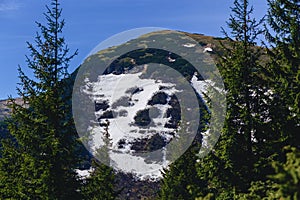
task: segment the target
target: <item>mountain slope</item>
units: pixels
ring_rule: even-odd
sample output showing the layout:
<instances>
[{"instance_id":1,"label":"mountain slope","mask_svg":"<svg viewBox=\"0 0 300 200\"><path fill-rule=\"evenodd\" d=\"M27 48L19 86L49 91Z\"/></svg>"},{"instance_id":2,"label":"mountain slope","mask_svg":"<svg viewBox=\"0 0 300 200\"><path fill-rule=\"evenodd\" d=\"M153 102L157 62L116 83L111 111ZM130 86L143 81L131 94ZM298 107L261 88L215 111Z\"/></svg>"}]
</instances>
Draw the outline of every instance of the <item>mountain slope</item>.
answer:
<instances>
[{"instance_id":1,"label":"mountain slope","mask_svg":"<svg viewBox=\"0 0 300 200\"><path fill-rule=\"evenodd\" d=\"M163 74L170 74L173 69L183 74L186 80L197 90L197 88L201 90L205 88L202 75L197 74L191 65L179 56L170 52L157 49L141 49L141 50L129 52L116 59L105 71L101 77L96 76L88 82L92 88L96 88L91 95L95 113L93 121L98 131L103 133L108 128L110 136L117 132L118 126L114 121L124 119L130 116L131 122L126 122L127 124L133 122L131 126L115 135L112 139L113 151L126 151L136 153L147 151L154 151L166 145L173 136L178 126L179 121L181 120L177 101L174 97L175 88L171 85L164 83L171 80ZM150 182L147 180L159 180L156 178L161 176L158 173L146 174L148 176L138 176L141 180L130 174L120 173L119 178L125 188L122 192L121 198L140 199L141 196L154 197L159 184L158 182ZM226 46L229 41L221 38L216 38L199 34L184 33L195 40L208 51L213 59L217 60L217 54L222 54L221 50L220 41L224 42ZM150 61L170 66L171 69L166 70L161 73L156 73L145 65ZM5 101L1 101L0 119L9 114L9 110L4 105ZM198 102L202 109L200 112L205 112L205 103L202 94L198 91ZM98 60L97 55L89 57L90 65L98 65ZM150 34L143 36L143 40L155 40L155 35ZM197 142L202 142L202 136L200 133L204 127L201 127L195 140ZM121 85L127 85L127 87L111 92L114 87L118 87L114 83ZM72 75L70 81L73 85L78 70L78 68ZM141 137L133 137L135 132L143 132ZM194 44L186 43L186 48L192 48ZM102 141L101 135L98 135L98 141L100 145ZM110 96L114 96L109 102L105 102ZM157 162L163 162L156 158L151 160ZM118 160L123 163L127 158ZM150 184L152 189L145 190ZM113 47L105 51L110 51L117 47ZM101 85L101 79L107 84ZM130 84L129 80L136 80ZM144 94L149 97L143 99ZM98 146L92 145L91 148L95 148ZM158 80L164 80L161 82L154 82ZM111 125L107 125L107 119ZM126 134L121 135L122 132ZM127 173L131 170L125 171Z\"/></svg>"}]
</instances>

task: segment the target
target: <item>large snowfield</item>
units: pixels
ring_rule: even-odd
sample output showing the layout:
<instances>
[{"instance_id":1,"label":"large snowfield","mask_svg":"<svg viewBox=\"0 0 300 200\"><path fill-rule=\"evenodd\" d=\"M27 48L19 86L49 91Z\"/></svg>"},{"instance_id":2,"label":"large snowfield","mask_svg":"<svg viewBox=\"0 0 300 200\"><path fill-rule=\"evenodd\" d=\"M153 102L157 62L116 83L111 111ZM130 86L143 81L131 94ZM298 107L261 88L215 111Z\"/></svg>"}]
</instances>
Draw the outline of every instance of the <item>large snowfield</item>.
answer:
<instances>
[{"instance_id":1,"label":"large snowfield","mask_svg":"<svg viewBox=\"0 0 300 200\"><path fill-rule=\"evenodd\" d=\"M99 75L97 82L90 82L87 78L86 84L93 91L85 91L92 101L100 107L95 110L95 119L89 128L92 136L89 145L94 154L99 149L105 145L104 136L107 132L110 141L109 148L110 165L116 169L121 170L126 173L131 173L141 180L157 180L162 177L162 170L167 167L170 162L166 158L164 153L161 154L161 158L152 160L136 152L133 148L133 144L143 140L149 140L157 133L167 143L175 137L179 127L171 127L165 126L171 117L167 115L167 110L171 108L170 104L166 103L149 104L149 102L157 93L163 93L167 95L167 102L170 101L171 96L182 92L176 88L176 84L167 82L153 78L142 78L142 72L114 75L116 74ZM195 74L191 81L190 85L196 90L198 94L204 98L202 93L206 92L207 82L198 80ZM149 116L151 119L151 123L144 126L135 124L135 118L139 112L144 110L149 110ZM83 176L87 176L87 171L79 171ZM161 151L164 152L164 146Z\"/></svg>"}]
</instances>

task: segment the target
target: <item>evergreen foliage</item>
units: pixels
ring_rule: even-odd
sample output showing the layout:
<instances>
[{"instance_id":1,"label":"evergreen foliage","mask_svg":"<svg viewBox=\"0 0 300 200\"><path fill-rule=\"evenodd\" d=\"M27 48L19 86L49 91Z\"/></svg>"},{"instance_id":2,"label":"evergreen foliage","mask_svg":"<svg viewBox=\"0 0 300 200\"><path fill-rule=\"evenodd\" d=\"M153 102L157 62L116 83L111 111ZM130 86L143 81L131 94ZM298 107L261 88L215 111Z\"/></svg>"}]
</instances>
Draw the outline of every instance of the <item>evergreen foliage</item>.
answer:
<instances>
[{"instance_id":1,"label":"evergreen foliage","mask_svg":"<svg viewBox=\"0 0 300 200\"><path fill-rule=\"evenodd\" d=\"M65 22L61 19L61 11L57 0L53 0L50 7L45 14L46 21L46 25L37 22L37 25L40 30L36 35L35 40L35 45L28 42L28 48L30 52L30 56L26 56L28 66L33 72L34 78L28 77L19 66L19 73L20 83L18 89L18 93L24 102L26 106L18 105L12 98L10 101L10 107L12 110L11 120L9 120L8 128L11 135L15 138L15 141L3 141L2 157L0 161L1 172L0 185L0 199L10 198L15 199L81 199L78 190L80 183L74 170L78 164L78 160L75 153L78 146L73 120L70 114L71 113L70 100L72 91L67 82L69 75L67 71L68 65L70 61L77 53L77 52L69 56L69 51L64 39L61 35Z\"/></svg>"},{"instance_id":2,"label":"evergreen foliage","mask_svg":"<svg viewBox=\"0 0 300 200\"><path fill-rule=\"evenodd\" d=\"M206 182L207 187L191 193L198 192L200 196L207 198L220 199L234 199L237 193L247 192L250 187L250 183L261 178L260 172L265 170L262 166L258 166L262 169L257 169L257 165L260 161L261 157L265 157L265 153L261 148L263 145L266 149L270 133L270 128L266 119L268 118L268 104L270 100L268 93L267 80L267 70L260 63L262 52L261 48L256 48L258 37L263 32L260 28L262 20L257 21L252 18L253 9L247 0L235 0L234 5L231 9L232 13L227 24L230 30L230 35L222 29L227 39L231 41L228 45L222 44L224 53L220 58L218 65L225 84L227 109L224 127L220 138L213 151L206 157L200 160L197 167L199 178Z\"/></svg>"},{"instance_id":3,"label":"evergreen foliage","mask_svg":"<svg viewBox=\"0 0 300 200\"><path fill-rule=\"evenodd\" d=\"M96 158L93 159L92 162L91 174L86 178L82 187L82 194L84 195L84 199L91 200L96 200L101 199L112 200L116 198L119 193L115 188L115 175L113 170L110 166L109 148L111 147L111 140L109 130L109 120L106 120L103 134L102 139L103 137L104 144L101 148L97 149ZM102 159L100 163L97 159Z\"/></svg>"},{"instance_id":4,"label":"evergreen foliage","mask_svg":"<svg viewBox=\"0 0 300 200\"><path fill-rule=\"evenodd\" d=\"M296 199L300 199L300 151L294 147L288 146L287 145L284 149L286 152L286 161L283 163L278 162L275 161L272 163L276 173L277 174L275 174L269 177L276 183L272 184L272 189L270 190L275 192L269 192L270 196L272 195L273 198Z\"/></svg>"},{"instance_id":5,"label":"evergreen foliage","mask_svg":"<svg viewBox=\"0 0 300 200\"><path fill-rule=\"evenodd\" d=\"M177 199L180 200L191 199L195 199L195 195L190 193L190 189L195 189L191 187L196 187L195 190L199 187L203 186L202 180L198 179L197 174L196 167L197 154L196 150L200 151L196 146L192 146L178 159L173 163L171 164L169 168L164 170L164 178L162 181L162 186L160 194L160 199L167 200Z\"/></svg>"},{"instance_id":6,"label":"evergreen foliage","mask_svg":"<svg viewBox=\"0 0 300 200\"><path fill-rule=\"evenodd\" d=\"M100 199L111 200L115 199L118 194L119 193L115 191L115 187L114 185L115 181L115 177L113 169L101 163L94 159L92 162L92 171L89 177L85 179L85 182L82 187L82 193L84 197L83 199L90 200L96 200Z\"/></svg>"},{"instance_id":7,"label":"evergreen foliage","mask_svg":"<svg viewBox=\"0 0 300 200\"><path fill-rule=\"evenodd\" d=\"M273 77L274 99L272 103L275 107L271 111L273 123L276 128L276 132L281 135L282 140L284 140L286 145L292 145L299 148L300 146L300 134L299 136L300 128L299 120L300 121L300 75L300 2L297 0L280 0L278 1L268 0L269 5L268 18L268 23L271 29L271 31L266 32L266 36L272 48L268 51L271 61L269 63Z\"/></svg>"},{"instance_id":8,"label":"evergreen foliage","mask_svg":"<svg viewBox=\"0 0 300 200\"><path fill-rule=\"evenodd\" d=\"M224 125L220 139L211 153L203 158L197 157L203 138L200 132L206 130L210 115L209 111L199 99L199 110L191 110L191 115L198 111L201 117L200 122L188 121L192 124L201 124L196 138L186 152L166 169L164 169L159 199L195 199L199 200L226 199L262 199L266 200L277 199L295 200L300 198L300 81L300 0L267 0L269 8L265 28L270 30L262 31L261 26L264 19L257 21L252 17L253 9L247 0L233 0L232 14L227 22L229 33L223 31L226 38L220 41L221 50L214 57L218 57L217 64L225 84L227 101L227 111ZM104 164L93 158L90 175L84 179L79 178L76 171L84 162L81 158L82 151L73 122L71 108L72 83L74 79L68 72L68 64L77 53L70 54L62 33L65 22L61 18L61 11L58 0L53 0L45 15L46 25L36 22L40 32L36 33L35 44L27 43L30 54L26 58L28 66L33 72L33 78L26 75L22 69L18 67L20 82L18 92L24 104L17 104L14 99L10 98L11 118L0 124L1 141L0 148L0 199L86 199L90 200L103 199L116 199L119 193L115 179L115 173L110 164L109 152L110 142L109 123L108 119L103 134L104 146L97 151L97 156ZM154 49L140 50L131 52L116 60L104 73L116 72L120 74L124 72L124 67L129 68L152 61L160 62L170 53L165 51ZM193 67L174 55L178 61L170 66L185 75L189 81L194 73ZM187 137L183 137L182 141L169 146L167 156L171 158L176 157L185 147ZM143 126L149 124L149 109L138 112L135 118L136 123ZM169 110L169 116L176 116L176 125L186 123L181 115L179 104L174 100L178 109ZM164 93L158 93L149 101L149 105L168 103ZM264 32L268 43L264 48L257 46L258 37ZM151 149L166 145L154 136ZM95 102L95 110L109 106ZM180 134L190 134L185 127L181 125ZM133 92L138 92L139 88L133 88ZM133 57L138 63L132 64ZM113 116L108 111L106 117Z\"/></svg>"}]
</instances>

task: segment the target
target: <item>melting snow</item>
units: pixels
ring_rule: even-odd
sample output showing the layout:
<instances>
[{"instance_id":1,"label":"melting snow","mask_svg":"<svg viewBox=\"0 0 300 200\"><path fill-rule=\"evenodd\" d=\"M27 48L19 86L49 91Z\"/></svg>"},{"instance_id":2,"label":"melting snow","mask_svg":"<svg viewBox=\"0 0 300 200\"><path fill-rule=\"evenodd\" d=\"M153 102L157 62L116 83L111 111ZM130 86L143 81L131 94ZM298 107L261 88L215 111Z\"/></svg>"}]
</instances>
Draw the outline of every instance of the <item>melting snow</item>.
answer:
<instances>
[{"instance_id":1,"label":"melting snow","mask_svg":"<svg viewBox=\"0 0 300 200\"><path fill-rule=\"evenodd\" d=\"M87 169L83 170L77 169L75 171L78 175L80 180L81 179L85 179L90 176L90 174L92 171L92 169Z\"/></svg>"},{"instance_id":2,"label":"melting snow","mask_svg":"<svg viewBox=\"0 0 300 200\"><path fill-rule=\"evenodd\" d=\"M160 162L150 162L141 156L137 156L131 148L132 143L138 139L149 138L158 132L166 141L170 141L174 137L167 133L176 132L175 128L167 128L164 126L170 118L166 118L165 114L170 105L166 104L147 105L149 101L158 91L163 92L170 96L178 91L175 84L162 82L162 81L153 79L141 78L142 72L133 74L123 74L117 75L111 74L98 76L98 82L90 82L86 80L87 85L86 90L89 86L93 91L84 91L91 96L91 100L97 102L106 102L110 107L106 110L95 111L95 117L94 126L90 126L89 130L94 134L91 143L92 147L91 149L95 151L99 148L104 145L103 138L104 127L99 126L99 122L97 120L105 111L112 110L114 114L113 118L109 118L108 131L110 135L111 143L111 149L109 153L112 166L125 172L134 174L140 179L155 180L162 177L161 170L166 167L169 163L164 156ZM152 107L156 108L161 112L152 118L152 126L140 127L134 125L134 118L139 111ZM198 81L196 76L194 75L190 83L200 95L204 98L203 92L207 91L208 81ZM89 170L77 171L82 178L88 176ZM119 146L120 139L125 142L122 149ZM133 88L139 88L138 92L128 92ZM122 102L122 98L129 102L128 106ZM192 47L193 44L186 44L187 47ZM100 122L103 121L106 119L100 119ZM127 113L123 115L119 113Z\"/></svg>"},{"instance_id":3,"label":"melting snow","mask_svg":"<svg viewBox=\"0 0 300 200\"><path fill-rule=\"evenodd\" d=\"M182 46L189 48L197 46L195 45L197 44L187 43Z\"/></svg>"},{"instance_id":4,"label":"melting snow","mask_svg":"<svg viewBox=\"0 0 300 200\"><path fill-rule=\"evenodd\" d=\"M169 55L168 60L171 64L172 63L176 61L176 59L172 59Z\"/></svg>"},{"instance_id":5,"label":"melting snow","mask_svg":"<svg viewBox=\"0 0 300 200\"><path fill-rule=\"evenodd\" d=\"M208 47L204 48L203 52L213 52L213 49L211 47Z\"/></svg>"}]
</instances>

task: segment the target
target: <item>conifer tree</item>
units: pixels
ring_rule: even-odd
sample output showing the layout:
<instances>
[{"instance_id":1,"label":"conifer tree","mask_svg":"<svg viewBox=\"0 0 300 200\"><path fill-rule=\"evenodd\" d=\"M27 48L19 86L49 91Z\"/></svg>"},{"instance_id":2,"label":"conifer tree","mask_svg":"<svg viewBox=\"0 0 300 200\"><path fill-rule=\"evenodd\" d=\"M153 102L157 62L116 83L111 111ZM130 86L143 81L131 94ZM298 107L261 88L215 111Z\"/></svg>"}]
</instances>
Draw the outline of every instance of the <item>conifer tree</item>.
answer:
<instances>
[{"instance_id":1,"label":"conifer tree","mask_svg":"<svg viewBox=\"0 0 300 200\"><path fill-rule=\"evenodd\" d=\"M186 116L182 115L181 114L180 119L179 128L177 129L177 133L179 137L175 142L169 143L166 149L166 160L170 161L176 160L165 169L163 169L163 179L161 183L160 199L168 200L175 199L193 199L197 197L196 193L189 192L203 186L203 181L197 177L196 165L197 159L197 153L199 152L201 145L201 139L202 137L201 132L204 132L207 127L207 124L209 120L209 112L206 105L200 96L197 96L198 100L199 109L194 109L191 111L189 111L190 116L197 116L196 113L200 113L201 118L197 120L196 119L188 120ZM196 130L190 127L198 127L197 133L194 138L191 138L191 130L195 131ZM186 96L192 96L192 95L186 92ZM190 146L188 147L189 142L191 142ZM189 92L197 92L193 90ZM181 155L179 159L177 155Z\"/></svg>"},{"instance_id":2,"label":"conifer tree","mask_svg":"<svg viewBox=\"0 0 300 200\"><path fill-rule=\"evenodd\" d=\"M300 63L300 2L297 0L268 0L269 6L267 20L270 29L266 33L266 38L269 43L268 53L269 61L268 65L270 77L268 86L271 92L271 99L268 111L271 130L269 134L273 136L268 138L269 142L260 148L265 152L264 162L257 163L259 167L258 169L261 175L261 180L252 182L248 194L241 194L238 198L243 199L257 198L264 199L299 199L299 162L299 152L296 150L300 148L299 138L300 127L299 124L299 103L300 91L299 87Z\"/></svg>"},{"instance_id":3,"label":"conifer tree","mask_svg":"<svg viewBox=\"0 0 300 200\"><path fill-rule=\"evenodd\" d=\"M272 164L274 168L276 173L275 174L270 176L270 179L275 183L271 184L272 188L270 188L267 192L269 199L276 199L280 198L285 199L295 199L295 200L300 198L300 153L299 149L290 146L286 146L285 148L284 146L285 157L286 161L283 163L277 161L273 161Z\"/></svg>"},{"instance_id":4,"label":"conifer tree","mask_svg":"<svg viewBox=\"0 0 300 200\"><path fill-rule=\"evenodd\" d=\"M213 151L206 157L200 160L198 167L198 174L201 179L206 181L207 187L198 191L200 196L205 197L213 197L219 199L233 199L235 194L247 191L251 182L260 176L255 171L254 166L257 161L254 155L261 154L259 151L259 146L263 146L268 133L266 126L267 111L269 98L266 94L268 88L264 86L266 77L264 76L266 72L259 62L263 51L256 47L257 38L262 32L260 28L262 20L257 21L252 17L253 9L247 0L235 0L234 5L231 9L232 13L227 24L230 30L230 35L223 28L223 32L229 42L228 44L222 43L224 53L220 58L218 65L225 85L226 90L227 112L225 120L225 124L220 138Z\"/></svg>"},{"instance_id":5,"label":"conifer tree","mask_svg":"<svg viewBox=\"0 0 300 200\"><path fill-rule=\"evenodd\" d=\"M93 158L92 162L91 173L84 183L82 187L82 192L84 199L91 200L96 200L101 199L112 200L117 197L118 193L115 188L115 177L114 170L110 166L109 148L111 147L111 140L109 132L109 120L106 120L105 125L104 131L102 136L104 144L102 147L97 150L96 154L96 158ZM97 158L101 158L102 163L96 159Z\"/></svg>"},{"instance_id":6,"label":"conifer tree","mask_svg":"<svg viewBox=\"0 0 300 200\"><path fill-rule=\"evenodd\" d=\"M93 159L92 162L92 171L89 177L87 178L86 178L85 182L82 187L82 193L84 197L83 199L90 200L96 200L101 199L112 200L117 198L118 192L116 191L114 183L115 183L115 175L113 170L111 167L104 165L106 164L101 163L95 159Z\"/></svg>"},{"instance_id":7,"label":"conifer tree","mask_svg":"<svg viewBox=\"0 0 300 200\"><path fill-rule=\"evenodd\" d=\"M69 50L62 35L62 31L65 23L61 18L61 10L59 6L58 0L52 0L50 7L46 6L47 10L45 14L46 21L46 25L37 22L37 26L41 31L36 33L35 44L27 43L30 55L26 56L27 60L28 68L33 71L34 78L27 76L19 66L19 73L20 83L18 89L18 93L24 102L25 106L19 106L12 98L10 104L12 111L11 119L9 122L9 130L15 141L4 141L3 151L3 156L0 161L0 198L3 199L9 198L14 199L81 199L78 193L79 183L77 180L77 176L74 170L78 163L75 151L78 145L76 137L76 132L71 115L70 100L72 91L68 82L69 75L67 70L70 61L77 53L69 55Z\"/></svg>"},{"instance_id":8,"label":"conifer tree","mask_svg":"<svg viewBox=\"0 0 300 200\"><path fill-rule=\"evenodd\" d=\"M164 170L164 172L160 194L160 199L166 200L179 199L177 200L191 199L195 199L195 193L190 193L191 187L202 187L203 185L202 181L197 177L197 173L195 165L196 165L197 157L196 155L199 150L196 146L192 146L178 159L173 163L171 164L169 168Z\"/></svg>"},{"instance_id":9,"label":"conifer tree","mask_svg":"<svg viewBox=\"0 0 300 200\"><path fill-rule=\"evenodd\" d=\"M276 1L272 0L268 0L269 7L268 14L268 24L271 29L266 32L266 38L271 46L268 50L270 61L268 64L271 74L271 83L272 99L269 110L272 129L273 141L270 142L269 155L266 165L273 166L268 168L272 169L264 174L269 180L253 182L249 194L245 195L245 199L253 198L253 196L266 199L276 199L280 198L289 199L299 199L299 151L297 150L300 146L299 139L300 126L299 125L300 118L299 111L299 104L300 90L299 86L300 64L300 2L297 0L282 0Z\"/></svg>"},{"instance_id":10,"label":"conifer tree","mask_svg":"<svg viewBox=\"0 0 300 200\"><path fill-rule=\"evenodd\" d=\"M274 83L273 85L274 99L272 103L275 107L270 111L274 117L272 119L275 127L274 132L279 135L280 135L285 145L292 145L298 148L300 147L300 127L299 123L300 119L300 73L300 4L299 0L282 0L276 1L272 0L268 0L269 5L268 16L268 24L271 29L272 30L267 32L266 37L271 46L268 52L271 59L270 66L272 72Z\"/></svg>"}]
</instances>

